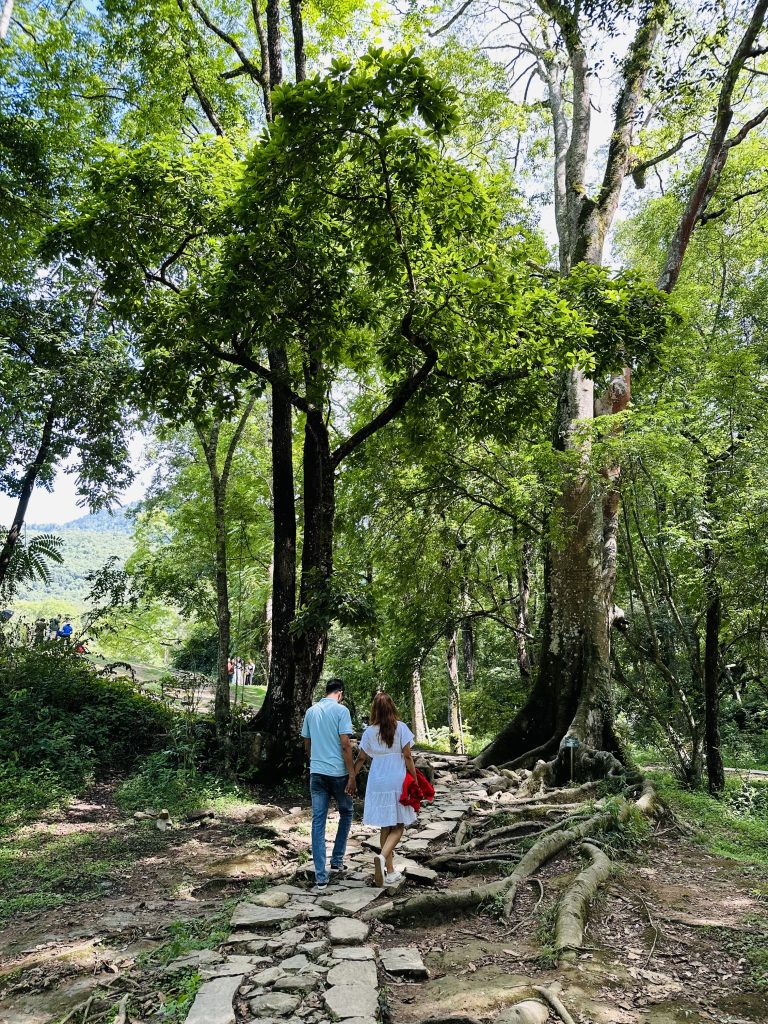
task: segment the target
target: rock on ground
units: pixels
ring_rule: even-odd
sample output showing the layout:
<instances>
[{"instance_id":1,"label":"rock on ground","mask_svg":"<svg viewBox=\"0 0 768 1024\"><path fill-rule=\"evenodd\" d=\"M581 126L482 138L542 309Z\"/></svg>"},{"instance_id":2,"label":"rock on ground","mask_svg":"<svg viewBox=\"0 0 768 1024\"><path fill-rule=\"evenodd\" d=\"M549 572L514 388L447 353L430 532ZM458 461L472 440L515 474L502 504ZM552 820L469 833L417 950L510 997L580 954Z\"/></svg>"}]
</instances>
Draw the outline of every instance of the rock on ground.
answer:
<instances>
[{"instance_id":1,"label":"rock on ground","mask_svg":"<svg viewBox=\"0 0 768 1024\"><path fill-rule=\"evenodd\" d=\"M203 983L198 991L186 1020L186 1024L235 1024L235 1012L233 1006L233 1000L241 981L241 976L217 978Z\"/></svg>"}]
</instances>

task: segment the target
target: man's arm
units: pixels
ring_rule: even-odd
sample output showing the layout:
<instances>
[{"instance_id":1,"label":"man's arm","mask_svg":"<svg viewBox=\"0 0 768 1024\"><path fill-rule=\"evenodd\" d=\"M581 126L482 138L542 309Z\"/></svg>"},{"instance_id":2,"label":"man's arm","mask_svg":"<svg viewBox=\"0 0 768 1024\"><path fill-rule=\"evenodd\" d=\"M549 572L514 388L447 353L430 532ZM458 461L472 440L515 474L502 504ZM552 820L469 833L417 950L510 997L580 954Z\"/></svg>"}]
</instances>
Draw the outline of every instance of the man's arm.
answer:
<instances>
[{"instance_id":1,"label":"man's arm","mask_svg":"<svg viewBox=\"0 0 768 1024\"><path fill-rule=\"evenodd\" d=\"M311 739L304 737L304 744L305 754L308 761L311 759Z\"/></svg>"},{"instance_id":2,"label":"man's arm","mask_svg":"<svg viewBox=\"0 0 768 1024\"><path fill-rule=\"evenodd\" d=\"M342 753L347 771L349 776L348 787L356 788L356 782L353 752L349 735L343 734L340 737Z\"/></svg>"}]
</instances>

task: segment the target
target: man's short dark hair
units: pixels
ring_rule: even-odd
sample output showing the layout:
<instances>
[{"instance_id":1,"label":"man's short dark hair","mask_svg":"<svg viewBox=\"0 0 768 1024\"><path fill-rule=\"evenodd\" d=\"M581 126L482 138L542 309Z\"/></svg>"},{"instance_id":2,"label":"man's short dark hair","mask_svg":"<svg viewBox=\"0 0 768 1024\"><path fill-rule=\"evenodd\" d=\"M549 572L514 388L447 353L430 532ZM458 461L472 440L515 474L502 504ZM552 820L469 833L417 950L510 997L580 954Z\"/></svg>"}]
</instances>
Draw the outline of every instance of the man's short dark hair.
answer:
<instances>
[{"instance_id":1,"label":"man's short dark hair","mask_svg":"<svg viewBox=\"0 0 768 1024\"><path fill-rule=\"evenodd\" d=\"M343 692L345 687L343 681L338 678L331 678L326 685L326 695L338 692Z\"/></svg>"}]
</instances>

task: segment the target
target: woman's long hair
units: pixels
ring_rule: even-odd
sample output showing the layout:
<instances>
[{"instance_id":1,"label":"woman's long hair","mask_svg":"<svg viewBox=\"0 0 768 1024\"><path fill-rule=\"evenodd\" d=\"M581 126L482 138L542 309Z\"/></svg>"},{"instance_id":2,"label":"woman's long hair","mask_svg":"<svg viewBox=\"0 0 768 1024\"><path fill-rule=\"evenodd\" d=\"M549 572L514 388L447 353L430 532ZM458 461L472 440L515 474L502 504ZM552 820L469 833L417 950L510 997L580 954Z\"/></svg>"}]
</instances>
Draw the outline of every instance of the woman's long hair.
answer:
<instances>
[{"instance_id":1,"label":"woman's long hair","mask_svg":"<svg viewBox=\"0 0 768 1024\"><path fill-rule=\"evenodd\" d=\"M374 697L370 717L370 724L378 726L380 738L386 746L391 747L394 741L399 716L395 705L391 697L384 692L380 692Z\"/></svg>"}]
</instances>

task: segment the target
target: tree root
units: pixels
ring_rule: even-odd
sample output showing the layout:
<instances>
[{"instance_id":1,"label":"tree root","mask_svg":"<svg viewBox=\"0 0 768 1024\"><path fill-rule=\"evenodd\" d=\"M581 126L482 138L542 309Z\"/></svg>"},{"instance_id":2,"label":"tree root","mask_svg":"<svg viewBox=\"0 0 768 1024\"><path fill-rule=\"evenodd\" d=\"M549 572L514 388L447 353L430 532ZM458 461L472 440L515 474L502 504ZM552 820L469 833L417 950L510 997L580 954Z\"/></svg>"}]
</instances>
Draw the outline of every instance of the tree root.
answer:
<instances>
[{"instance_id":1,"label":"tree root","mask_svg":"<svg viewBox=\"0 0 768 1024\"><path fill-rule=\"evenodd\" d=\"M411 898L375 907L361 915L366 920L398 919L439 914L454 915L463 910L473 908L488 900L504 895L503 917L509 922L518 886L545 863L572 843L583 839L594 832L599 832L626 821L632 807L653 808L656 802L650 785L643 790L642 803L633 804L622 798L616 809L605 810L576 822L565 828L559 822L556 830L542 834L525 854L509 876L488 883L457 890L424 893Z\"/></svg>"},{"instance_id":2,"label":"tree root","mask_svg":"<svg viewBox=\"0 0 768 1024\"><path fill-rule=\"evenodd\" d=\"M446 852L437 855L427 862L431 868L437 868L454 860L460 855L487 845L495 840L512 836L526 828L541 829L541 822L531 820L518 822L513 824L485 831L480 835L461 845L454 846Z\"/></svg>"},{"instance_id":3,"label":"tree root","mask_svg":"<svg viewBox=\"0 0 768 1024\"><path fill-rule=\"evenodd\" d=\"M530 985L513 989L510 993L512 1006L519 1006L526 1003L533 1003L544 1004L556 1014L564 1024L575 1024L574 1018L570 1014L558 996L549 989L542 986ZM530 1010L526 1009L525 1016L517 1015L517 1019L511 1015L502 1017L504 1024L512 1024L513 1020L517 1024L539 1024L548 1018L538 1015L532 1006Z\"/></svg>"},{"instance_id":4,"label":"tree root","mask_svg":"<svg viewBox=\"0 0 768 1024\"><path fill-rule=\"evenodd\" d=\"M561 960L575 960L577 951L582 947L585 923L591 901L594 897L600 884L606 881L612 871L612 862L600 848L588 842L584 842L579 849L591 858L590 866L581 871L560 901L555 932L555 949L559 952Z\"/></svg>"},{"instance_id":5,"label":"tree root","mask_svg":"<svg viewBox=\"0 0 768 1024\"><path fill-rule=\"evenodd\" d=\"M535 872L545 863L572 843L583 838L593 831L601 831L611 825L614 819L612 814L606 811L574 824L569 828L555 831L541 838L528 850L509 877L505 894L503 914L505 920L510 920L518 887L520 883Z\"/></svg>"},{"instance_id":6,"label":"tree root","mask_svg":"<svg viewBox=\"0 0 768 1024\"><path fill-rule=\"evenodd\" d=\"M521 800L519 804L531 803L536 805L551 804L557 804L579 802L580 798L587 799L594 796L599 784L593 780L574 787L557 788L548 792L538 792L535 798L529 801Z\"/></svg>"},{"instance_id":7,"label":"tree root","mask_svg":"<svg viewBox=\"0 0 768 1024\"><path fill-rule=\"evenodd\" d=\"M514 851L507 854L503 853L450 858L441 864L442 870L453 874L469 874L477 872L508 871L512 862L520 858Z\"/></svg>"}]
</instances>

